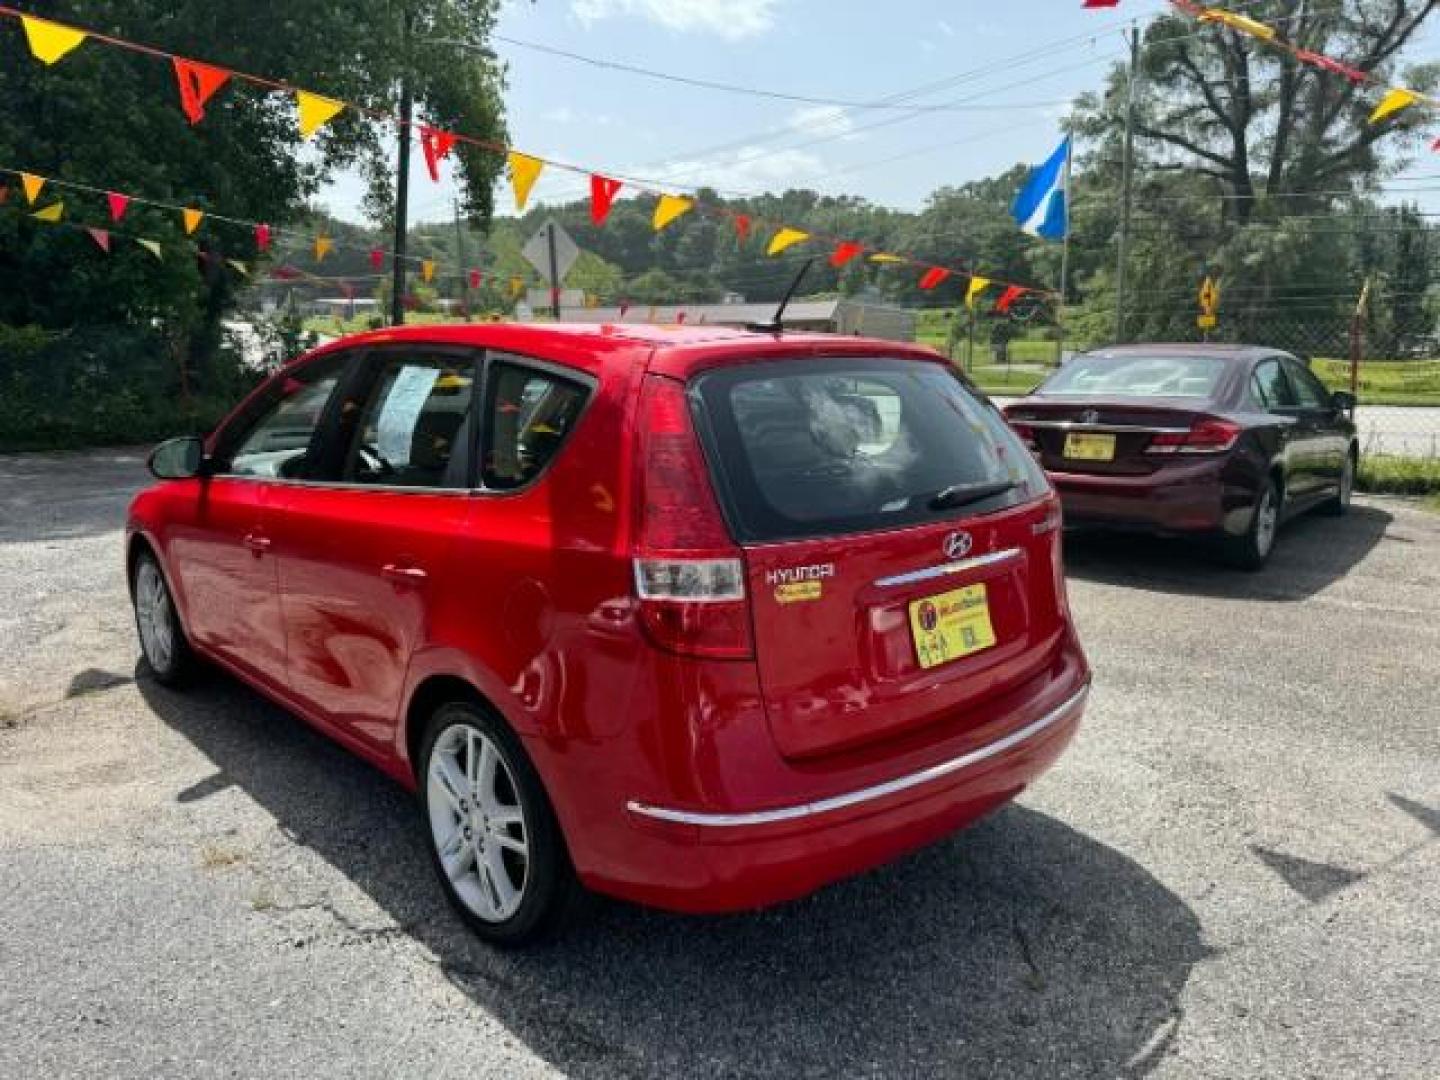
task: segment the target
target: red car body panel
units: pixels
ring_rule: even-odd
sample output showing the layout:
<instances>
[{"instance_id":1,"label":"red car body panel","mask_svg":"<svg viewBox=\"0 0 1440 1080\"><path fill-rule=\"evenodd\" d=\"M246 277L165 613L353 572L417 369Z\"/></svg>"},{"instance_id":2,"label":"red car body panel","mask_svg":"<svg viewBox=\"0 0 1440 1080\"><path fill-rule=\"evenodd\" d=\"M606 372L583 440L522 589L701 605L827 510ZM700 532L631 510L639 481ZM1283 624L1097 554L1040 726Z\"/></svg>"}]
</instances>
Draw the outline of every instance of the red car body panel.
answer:
<instances>
[{"instance_id":1,"label":"red car body panel","mask_svg":"<svg viewBox=\"0 0 1440 1080\"><path fill-rule=\"evenodd\" d=\"M516 492L401 492L316 482L269 482L221 476L159 483L135 498L128 529L159 555L193 645L413 789L414 702L437 680L463 683L488 702L520 737L547 789L582 881L600 891L679 911L748 909L796 896L941 837L1017 794L1055 760L1078 726L1090 675L1066 608L1053 495L989 515L883 532L743 547L756 658L702 659L657 648L640 623L632 562L638 397L647 372L683 380L716 366L811 356L903 357L940 364L931 351L864 339L639 327L530 327L495 324L385 331L338 341L310 355L398 341L498 350L584 372L597 387L567 442L538 482ZM990 593L998 645L961 661L921 671L905 628L906 603L928 592L923 583L882 589L876 582L945 560L941 542L959 523L972 533L975 555L1005 555L945 580L939 589L984 582ZM821 604L781 607L766 576L788 566L835 563L835 584ZM654 806L704 823L652 816Z\"/></svg>"}]
</instances>

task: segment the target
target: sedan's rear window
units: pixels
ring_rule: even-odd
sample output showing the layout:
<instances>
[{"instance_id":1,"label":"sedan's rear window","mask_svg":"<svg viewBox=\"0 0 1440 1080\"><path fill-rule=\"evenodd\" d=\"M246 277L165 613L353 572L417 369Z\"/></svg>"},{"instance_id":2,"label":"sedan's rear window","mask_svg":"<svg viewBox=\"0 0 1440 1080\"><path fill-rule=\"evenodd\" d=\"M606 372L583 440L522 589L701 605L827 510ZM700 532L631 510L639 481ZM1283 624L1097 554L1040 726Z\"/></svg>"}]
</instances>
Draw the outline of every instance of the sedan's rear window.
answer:
<instances>
[{"instance_id":1,"label":"sedan's rear window","mask_svg":"<svg viewBox=\"0 0 1440 1080\"><path fill-rule=\"evenodd\" d=\"M912 360L877 358L872 360L812 359L749 364L707 373L694 384L708 453L734 530L745 542L790 539L890 528L958 516L992 512L1031 499L1046 489L1044 475L992 405L975 395L952 371L938 364Z\"/></svg>"},{"instance_id":2,"label":"sedan's rear window","mask_svg":"<svg viewBox=\"0 0 1440 1080\"><path fill-rule=\"evenodd\" d=\"M1176 355L1128 355L1122 356L1080 355L1067 362L1058 372L1034 392L1041 395L1085 395L1133 397L1155 396L1208 398L1212 396L1225 369L1224 361L1215 357Z\"/></svg>"}]
</instances>

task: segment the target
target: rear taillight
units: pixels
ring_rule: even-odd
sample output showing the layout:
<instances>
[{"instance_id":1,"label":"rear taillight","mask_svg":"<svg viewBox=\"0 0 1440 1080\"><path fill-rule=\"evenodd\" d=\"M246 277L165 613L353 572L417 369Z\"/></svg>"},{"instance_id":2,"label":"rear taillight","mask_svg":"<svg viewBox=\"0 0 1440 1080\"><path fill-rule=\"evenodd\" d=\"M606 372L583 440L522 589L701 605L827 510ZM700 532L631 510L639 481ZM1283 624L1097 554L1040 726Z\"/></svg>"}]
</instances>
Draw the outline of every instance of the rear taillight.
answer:
<instances>
[{"instance_id":1,"label":"rear taillight","mask_svg":"<svg viewBox=\"0 0 1440 1080\"><path fill-rule=\"evenodd\" d=\"M1146 452L1152 454L1202 454L1219 453L1229 450L1241 434L1242 427L1230 421L1213 417L1200 417L1195 420L1188 431L1170 432L1158 432L1152 438Z\"/></svg>"},{"instance_id":2,"label":"rear taillight","mask_svg":"<svg viewBox=\"0 0 1440 1080\"><path fill-rule=\"evenodd\" d=\"M652 374L647 377L641 394L637 534L633 552L635 585L642 625L655 645L679 654L715 658L748 658L754 655L741 552L730 538L710 484L709 474L690 416L689 403L682 383Z\"/></svg>"}]
</instances>

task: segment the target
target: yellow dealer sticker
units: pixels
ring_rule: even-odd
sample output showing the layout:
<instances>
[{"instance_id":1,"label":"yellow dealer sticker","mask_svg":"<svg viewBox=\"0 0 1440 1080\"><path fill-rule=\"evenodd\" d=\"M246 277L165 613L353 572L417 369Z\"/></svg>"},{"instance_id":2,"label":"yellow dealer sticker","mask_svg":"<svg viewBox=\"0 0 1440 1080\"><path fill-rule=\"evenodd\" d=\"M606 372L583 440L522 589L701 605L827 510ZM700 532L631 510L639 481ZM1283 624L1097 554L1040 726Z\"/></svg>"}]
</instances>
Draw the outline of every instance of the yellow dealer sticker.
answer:
<instances>
[{"instance_id":1,"label":"yellow dealer sticker","mask_svg":"<svg viewBox=\"0 0 1440 1080\"><path fill-rule=\"evenodd\" d=\"M918 662L922 668L929 668L988 648L997 643L990 617L985 585L977 584L913 602L908 607Z\"/></svg>"},{"instance_id":2,"label":"yellow dealer sticker","mask_svg":"<svg viewBox=\"0 0 1440 1080\"><path fill-rule=\"evenodd\" d=\"M823 583L817 580L788 582L777 585L774 591L775 598L780 604L818 600L823 595Z\"/></svg>"}]
</instances>

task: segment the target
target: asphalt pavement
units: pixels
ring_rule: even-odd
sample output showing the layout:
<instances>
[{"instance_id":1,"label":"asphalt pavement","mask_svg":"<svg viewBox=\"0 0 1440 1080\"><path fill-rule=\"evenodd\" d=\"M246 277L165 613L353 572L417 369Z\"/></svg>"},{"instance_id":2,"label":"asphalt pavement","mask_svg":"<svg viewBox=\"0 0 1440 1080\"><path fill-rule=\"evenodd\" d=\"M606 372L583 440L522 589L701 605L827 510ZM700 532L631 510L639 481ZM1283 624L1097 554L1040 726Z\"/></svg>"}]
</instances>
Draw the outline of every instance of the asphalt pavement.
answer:
<instances>
[{"instance_id":1,"label":"asphalt pavement","mask_svg":"<svg viewBox=\"0 0 1440 1080\"><path fill-rule=\"evenodd\" d=\"M1010 807L935 848L775 911L720 918L684 918L601 901L567 939L529 952L498 953L476 942L450 914L430 876L413 807L401 789L232 680L217 675L180 694L139 676L121 565L120 528L128 495L144 480L140 453L0 457L0 775L0 1076L853 1077L1430 1077L1440 1059L1440 676L1440 518L1396 501L1362 500L1347 519L1305 518L1284 531L1272 568L1256 576L1222 569L1185 544L1089 535L1067 540L1072 604L1097 673L1082 735L1056 769Z\"/></svg>"}]
</instances>

